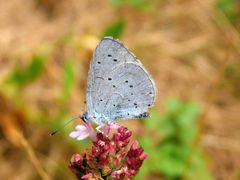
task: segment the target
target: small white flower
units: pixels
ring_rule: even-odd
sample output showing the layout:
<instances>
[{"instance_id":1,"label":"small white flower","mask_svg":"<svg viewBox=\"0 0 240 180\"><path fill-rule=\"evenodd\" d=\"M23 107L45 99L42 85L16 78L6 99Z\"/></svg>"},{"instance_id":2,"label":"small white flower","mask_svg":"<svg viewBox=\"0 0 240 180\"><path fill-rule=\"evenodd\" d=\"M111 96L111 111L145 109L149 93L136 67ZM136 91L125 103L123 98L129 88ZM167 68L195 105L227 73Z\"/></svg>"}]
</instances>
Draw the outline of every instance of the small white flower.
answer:
<instances>
[{"instance_id":1,"label":"small white flower","mask_svg":"<svg viewBox=\"0 0 240 180\"><path fill-rule=\"evenodd\" d=\"M86 126L82 125L77 125L75 128L76 130L70 133L69 136L73 138L76 138L78 140L82 140L88 137L89 135L90 137L90 133L89 130Z\"/></svg>"}]
</instances>

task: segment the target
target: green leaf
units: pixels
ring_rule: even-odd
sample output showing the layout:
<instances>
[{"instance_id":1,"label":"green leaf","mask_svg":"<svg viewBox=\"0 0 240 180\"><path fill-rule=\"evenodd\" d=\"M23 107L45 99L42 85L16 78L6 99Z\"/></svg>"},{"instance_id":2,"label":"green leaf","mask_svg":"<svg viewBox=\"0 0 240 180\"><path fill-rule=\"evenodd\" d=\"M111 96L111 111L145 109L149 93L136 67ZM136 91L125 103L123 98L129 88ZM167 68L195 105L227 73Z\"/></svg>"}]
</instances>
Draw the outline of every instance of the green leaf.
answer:
<instances>
[{"instance_id":1,"label":"green leaf","mask_svg":"<svg viewBox=\"0 0 240 180\"><path fill-rule=\"evenodd\" d=\"M62 91L62 100L68 99L68 98L70 95L74 85L75 81L74 64L73 65L72 60L68 59L70 60L66 60L64 66L63 70L62 87L63 88Z\"/></svg>"},{"instance_id":2,"label":"green leaf","mask_svg":"<svg viewBox=\"0 0 240 180\"><path fill-rule=\"evenodd\" d=\"M144 119L144 122L147 128L150 129L156 129L156 125L158 124L160 117L159 113L154 109L152 111L151 109L150 116L151 117Z\"/></svg>"},{"instance_id":3,"label":"green leaf","mask_svg":"<svg viewBox=\"0 0 240 180\"><path fill-rule=\"evenodd\" d=\"M140 139L141 145L146 151L150 156L144 161L142 169L139 171L142 176L147 176L151 173L159 173L167 179L177 179L185 177L185 173L186 164L187 160L192 152L192 144L198 128L197 119L200 111L200 107L196 103L190 102L186 102L176 99L172 98L165 101L165 113L161 115L155 110L151 113L152 117L145 120L146 127L152 130L158 131L162 135L161 137L162 141L157 144L153 144L152 138L144 136ZM204 172L202 173L208 174L206 164L197 162L197 158L195 154L191 154L192 159L196 159L196 161L192 161L189 169L187 173L191 174ZM200 146L197 146L196 150L201 151ZM199 172L202 169L207 171L204 171ZM195 170L194 167L198 167Z\"/></svg>"},{"instance_id":4,"label":"green leaf","mask_svg":"<svg viewBox=\"0 0 240 180\"><path fill-rule=\"evenodd\" d=\"M191 103L187 103L182 106L181 113L179 115L179 126L185 127L189 127L189 125L191 125L195 124L195 122L199 114L200 110L199 106L195 105L197 104Z\"/></svg>"},{"instance_id":5,"label":"green leaf","mask_svg":"<svg viewBox=\"0 0 240 180\"><path fill-rule=\"evenodd\" d=\"M102 37L108 36L112 36L114 38L118 38L122 36L125 26L125 21L120 19L121 20L118 20L114 22L107 27L102 34Z\"/></svg>"},{"instance_id":6,"label":"green leaf","mask_svg":"<svg viewBox=\"0 0 240 180\"><path fill-rule=\"evenodd\" d=\"M151 0L128 0L128 3L134 7L135 7L141 10L145 10L149 9L151 4L150 1Z\"/></svg>"},{"instance_id":7,"label":"green leaf","mask_svg":"<svg viewBox=\"0 0 240 180\"><path fill-rule=\"evenodd\" d=\"M158 161L159 160L158 153L157 149L156 149L154 144L153 143L152 139L150 137L146 137L144 136L143 138L139 139L139 142L140 146L144 147L144 151L149 155L147 159L144 162L139 173L140 174L142 174L138 177L142 177L146 175L150 172L157 172L160 167L160 165Z\"/></svg>"},{"instance_id":8,"label":"green leaf","mask_svg":"<svg viewBox=\"0 0 240 180\"><path fill-rule=\"evenodd\" d=\"M123 0L111 0L112 5L117 6L119 6L125 3L125 1Z\"/></svg>"},{"instance_id":9,"label":"green leaf","mask_svg":"<svg viewBox=\"0 0 240 180\"><path fill-rule=\"evenodd\" d=\"M182 102L178 100L173 98L170 98L166 100L165 105L167 113L170 113L175 114L182 108L183 104Z\"/></svg>"},{"instance_id":10,"label":"green leaf","mask_svg":"<svg viewBox=\"0 0 240 180\"><path fill-rule=\"evenodd\" d=\"M161 133L165 137L173 136L174 135L176 131L176 127L173 121L172 122L172 117L168 115L165 116L160 118L159 119L159 124L160 122L159 128L158 128ZM156 129L156 126L155 127Z\"/></svg>"},{"instance_id":11,"label":"green leaf","mask_svg":"<svg viewBox=\"0 0 240 180\"><path fill-rule=\"evenodd\" d=\"M142 10L146 10L150 9L151 6L152 8L152 0L111 0L111 4L114 6L118 6L129 5L137 9Z\"/></svg>"},{"instance_id":12,"label":"green leaf","mask_svg":"<svg viewBox=\"0 0 240 180\"><path fill-rule=\"evenodd\" d=\"M224 13L230 22L235 23L237 19L238 15L237 14L238 0L218 0L216 6L217 9Z\"/></svg>"},{"instance_id":13,"label":"green leaf","mask_svg":"<svg viewBox=\"0 0 240 180\"><path fill-rule=\"evenodd\" d=\"M196 147L194 151L193 151L191 164L190 168L187 172L186 175L186 179L187 179L191 180L196 178L197 177L199 178L197 179L212 180L213 178L213 177L211 173L209 172L207 163L206 158L204 155L204 154L199 147Z\"/></svg>"},{"instance_id":14,"label":"green leaf","mask_svg":"<svg viewBox=\"0 0 240 180\"><path fill-rule=\"evenodd\" d=\"M21 69L17 67L11 74L9 78L9 82L11 83L14 83L20 85L25 85L33 81L38 78L43 71L44 67L44 64L45 56L41 55L34 55L31 62L25 69Z\"/></svg>"}]
</instances>

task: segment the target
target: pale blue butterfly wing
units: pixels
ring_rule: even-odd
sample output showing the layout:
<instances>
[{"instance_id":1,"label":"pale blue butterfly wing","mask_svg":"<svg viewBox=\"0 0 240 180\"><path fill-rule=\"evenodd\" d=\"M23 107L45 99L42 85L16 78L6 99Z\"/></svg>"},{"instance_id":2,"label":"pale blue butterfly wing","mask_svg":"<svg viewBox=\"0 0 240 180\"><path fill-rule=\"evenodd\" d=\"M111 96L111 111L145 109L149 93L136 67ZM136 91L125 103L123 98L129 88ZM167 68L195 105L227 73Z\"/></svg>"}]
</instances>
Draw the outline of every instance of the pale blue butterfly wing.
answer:
<instances>
[{"instance_id":1,"label":"pale blue butterfly wing","mask_svg":"<svg viewBox=\"0 0 240 180\"><path fill-rule=\"evenodd\" d=\"M118 119L125 119L145 117L149 108L152 106L155 100L156 92L155 86L153 81L150 77L148 73L140 62L122 43L109 37L105 37L97 46L91 62L88 76L87 89L87 110L89 119L98 124L103 124L111 122Z\"/></svg>"}]
</instances>

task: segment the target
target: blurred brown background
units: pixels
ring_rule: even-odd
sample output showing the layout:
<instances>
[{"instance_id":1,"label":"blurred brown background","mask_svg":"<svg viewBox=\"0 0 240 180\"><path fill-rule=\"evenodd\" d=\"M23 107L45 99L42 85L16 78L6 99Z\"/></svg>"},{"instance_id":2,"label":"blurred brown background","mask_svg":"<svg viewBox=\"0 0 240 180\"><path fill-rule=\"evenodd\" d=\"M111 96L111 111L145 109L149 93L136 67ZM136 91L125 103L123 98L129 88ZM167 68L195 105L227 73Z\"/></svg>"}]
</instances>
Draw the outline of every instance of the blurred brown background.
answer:
<instances>
[{"instance_id":1,"label":"blurred brown background","mask_svg":"<svg viewBox=\"0 0 240 180\"><path fill-rule=\"evenodd\" d=\"M66 128L60 133L53 137L49 137L49 132L65 123L68 119L84 112L85 106L86 80L89 62L93 51L97 44L104 35L111 35L120 39L141 61L151 74L156 83L158 91L155 110L160 114L164 114L164 101L170 97L185 102L195 102L201 107L196 122L198 132L193 138L183 171L176 175L170 175L161 169L151 171L146 168L144 176L136 178L141 179L203 179L198 176L185 176L191 166L191 148L198 144L205 157L204 168L207 172L210 179L240 179L240 122L239 118L240 106L240 38L239 34L240 26L240 3L236 0L115 0L81 0L58 1L50 0L14 0L8 1L0 0L0 7L0 154L0 174L2 179L75 179L67 166L71 154L82 150L89 145L89 141L77 142L69 138L68 133L73 129L76 122ZM152 137L151 131L142 122L134 121L122 122L133 131L138 140L142 138L136 133L141 128L145 137ZM162 139L158 137L156 143Z\"/></svg>"}]
</instances>

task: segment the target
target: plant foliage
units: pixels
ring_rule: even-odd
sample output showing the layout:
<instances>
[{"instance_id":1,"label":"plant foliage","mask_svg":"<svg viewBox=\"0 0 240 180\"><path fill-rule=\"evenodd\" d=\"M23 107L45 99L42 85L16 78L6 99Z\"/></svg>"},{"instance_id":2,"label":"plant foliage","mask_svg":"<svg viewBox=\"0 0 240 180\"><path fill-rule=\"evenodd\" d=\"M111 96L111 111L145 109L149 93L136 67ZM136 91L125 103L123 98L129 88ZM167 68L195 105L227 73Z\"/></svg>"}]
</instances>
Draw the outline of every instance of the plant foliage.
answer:
<instances>
[{"instance_id":1,"label":"plant foliage","mask_svg":"<svg viewBox=\"0 0 240 180\"><path fill-rule=\"evenodd\" d=\"M185 102L178 100L174 99L170 99L165 102L166 111L163 115L159 115L155 110L152 114L151 118L145 120L146 127L151 131L159 133L159 137L153 137L160 139L158 143L154 142L155 141L152 137L148 136L143 136L140 142L145 149L149 156L142 168L140 172L140 176L147 175L147 173L155 173L159 174L167 179L178 179L184 177L188 179L194 179L194 175L198 174L199 179L212 179L207 170L206 163L204 159L204 155L199 145L192 147L195 136L197 132L197 118L199 114L200 110L199 106L197 104L190 102ZM188 163L190 156L191 157L190 166Z\"/></svg>"}]
</instances>

